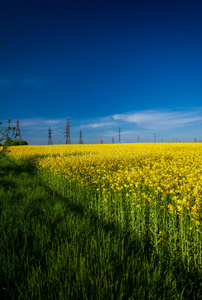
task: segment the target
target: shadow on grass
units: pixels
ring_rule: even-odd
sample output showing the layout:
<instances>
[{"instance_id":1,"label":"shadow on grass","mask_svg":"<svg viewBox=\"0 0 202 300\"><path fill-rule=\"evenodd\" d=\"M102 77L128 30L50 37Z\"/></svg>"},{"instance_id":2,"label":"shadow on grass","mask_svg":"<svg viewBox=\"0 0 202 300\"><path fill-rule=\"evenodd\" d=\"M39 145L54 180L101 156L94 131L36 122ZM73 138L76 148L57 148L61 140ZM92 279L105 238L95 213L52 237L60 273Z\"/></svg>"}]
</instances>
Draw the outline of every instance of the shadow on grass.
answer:
<instances>
[{"instance_id":1,"label":"shadow on grass","mask_svg":"<svg viewBox=\"0 0 202 300\"><path fill-rule=\"evenodd\" d=\"M25 174L29 175L35 175L37 171L36 167L34 164L26 163L20 164L16 162L12 159L7 156L5 156L0 159L0 187L3 187L3 189L11 189L17 187L18 183L14 180L13 179L13 175L16 179L19 175Z\"/></svg>"},{"instance_id":2,"label":"shadow on grass","mask_svg":"<svg viewBox=\"0 0 202 300\"><path fill-rule=\"evenodd\" d=\"M17 177L17 175L23 173L21 172L26 172L30 174L31 175L36 174L37 170L37 169L33 162L25 161L21 161L20 163L11 158L7 156L6 156L0 159L0 174L5 174L14 173Z\"/></svg>"},{"instance_id":3,"label":"shadow on grass","mask_svg":"<svg viewBox=\"0 0 202 300\"><path fill-rule=\"evenodd\" d=\"M5 189L14 188L16 185L14 181L3 179L5 178L1 178L1 173L0 176L0 187L3 187Z\"/></svg>"}]
</instances>

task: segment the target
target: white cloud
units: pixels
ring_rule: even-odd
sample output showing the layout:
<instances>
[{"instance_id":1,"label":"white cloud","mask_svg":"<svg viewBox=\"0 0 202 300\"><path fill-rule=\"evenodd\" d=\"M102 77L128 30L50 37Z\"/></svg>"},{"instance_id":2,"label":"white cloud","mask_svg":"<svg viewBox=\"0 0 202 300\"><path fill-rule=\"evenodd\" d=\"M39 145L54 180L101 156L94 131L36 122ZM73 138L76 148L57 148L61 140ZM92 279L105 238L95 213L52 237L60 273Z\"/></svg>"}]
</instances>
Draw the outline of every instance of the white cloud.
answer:
<instances>
[{"instance_id":1,"label":"white cloud","mask_svg":"<svg viewBox=\"0 0 202 300\"><path fill-rule=\"evenodd\" d=\"M113 115L114 120L118 120L123 121L129 123L134 123L140 127L153 130L156 129L167 129L175 127L180 127L201 122L202 122L202 111L199 109L193 109L189 111L161 111L149 110L137 112L133 112L124 114L117 114Z\"/></svg>"},{"instance_id":2,"label":"white cloud","mask_svg":"<svg viewBox=\"0 0 202 300\"><path fill-rule=\"evenodd\" d=\"M165 141L172 140L173 137L177 137L180 140L193 140L193 136L200 140L201 138L200 130L202 121L202 108L188 108L190 109L181 108L176 110L150 110L131 112L120 114L109 115L109 116L83 120L77 120L72 123L71 128L71 138L77 143L79 135L79 130L82 129L85 142L94 142L98 141L98 134L100 132L105 142L111 142L113 136L116 142L119 140L119 134L118 129L121 128L121 140L127 142L136 142L138 135L142 141L153 141L154 135L154 131L157 135L159 141L162 137ZM31 115L30 118L19 118L21 133L24 136L28 136L30 140L39 138L39 142L42 143L41 137L46 145L48 134L48 129L51 125L52 135L54 140L61 140L64 142L66 118L58 118L48 119L41 117L36 117L26 109L25 110ZM12 120L11 126L15 126L17 121L13 119ZM8 120L3 120L3 126L7 126Z\"/></svg>"},{"instance_id":3,"label":"white cloud","mask_svg":"<svg viewBox=\"0 0 202 300\"><path fill-rule=\"evenodd\" d=\"M114 122L98 122L96 123L92 123L85 125L81 126L83 127L90 128L95 128L109 126L113 126L117 124Z\"/></svg>"},{"instance_id":4,"label":"white cloud","mask_svg":"<svg viewBox=\"0 0 202 300\"><path fill-rule=\"evenodd\" d=\"M37 118L33 118L21 119L19 120L20 124L20 127L25 128L37 128L42 127L47 128L47 126L58 125L65 123L65 119L47 119L36 117Z\"/></svg>"}]
</instances>

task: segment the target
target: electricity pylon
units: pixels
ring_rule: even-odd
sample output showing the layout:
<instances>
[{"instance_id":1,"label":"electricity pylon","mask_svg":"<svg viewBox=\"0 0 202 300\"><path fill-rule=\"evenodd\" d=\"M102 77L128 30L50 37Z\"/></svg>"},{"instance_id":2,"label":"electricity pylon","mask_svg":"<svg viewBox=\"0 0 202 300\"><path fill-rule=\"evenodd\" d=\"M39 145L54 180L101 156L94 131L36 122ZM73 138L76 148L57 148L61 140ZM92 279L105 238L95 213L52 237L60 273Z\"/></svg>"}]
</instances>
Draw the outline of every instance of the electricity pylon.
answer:
<instances>
[{"instance_id":1,"label":"electricity pylon","mask_svg":"<svg viewBox=\"0 0 202 300\"><path fill-rule=\"evenodd\" d=\"M70 123L70 119L67 117L66 127L65 134L66 140L66 144L71 144L70 135L70 125L71 127Z\"/></svg>"},{"instance_id":2,"label":"electricity pylon","mask_svg":"<svg viewBox=\"0 0 202 300\"><path fill-rule=\"evenodd\" d=\"M15 142L17 140L22 141L20 130L19 123L19 121L17 117L16 127L15 138Z\"/></svg>"},{"instance_id":3,"label":"electricity pylon","mask_svg":"<svg viewBox=\"0 0 202 300\"><path fill-rule=\"evenodd\" d=\"M79 142L79 144L83 144L82 133L81 129L80 131Z\"/></svg>"},{"instance_id":4,"label":"electricity pylon","mask_svg":"<svg viewBox=\"0 0 202 300\"><path fill-rule=\"evenodd\" d=\"M51 129L49 125L48 134L48 145L52 145L52 140L51 133Z\"/></svg>"}]
</instances>

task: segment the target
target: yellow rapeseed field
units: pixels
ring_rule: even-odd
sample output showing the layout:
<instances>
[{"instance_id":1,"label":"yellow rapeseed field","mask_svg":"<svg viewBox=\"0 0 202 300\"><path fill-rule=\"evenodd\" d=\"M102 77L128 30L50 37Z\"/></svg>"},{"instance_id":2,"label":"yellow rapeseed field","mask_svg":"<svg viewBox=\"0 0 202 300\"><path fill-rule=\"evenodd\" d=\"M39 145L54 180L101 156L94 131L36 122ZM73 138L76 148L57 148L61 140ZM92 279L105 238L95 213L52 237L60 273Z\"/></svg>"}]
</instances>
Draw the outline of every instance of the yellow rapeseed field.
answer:
<instances>
[{"instance_id":1,"label":"yellow rapeseed field","mask_svg":"<svg viewBox=\"0 0 202 300\"><path fill-rule=\"evenodd\" d=\"M141 236L146 232L150 235L157 251L165 241L173 251L182 251L184 256L201 263L202 206L202 143L167 143L143 144L134 144L70 145L36 146L25 146L11 147L10 155L15 158L25 159L33 158L38 167L40 174L54 186L65 194L74 193L75 199L83 197L87 205L106 217L117 221L121 224L128 225L132 231Z\"/></svg>"}]
</instances>

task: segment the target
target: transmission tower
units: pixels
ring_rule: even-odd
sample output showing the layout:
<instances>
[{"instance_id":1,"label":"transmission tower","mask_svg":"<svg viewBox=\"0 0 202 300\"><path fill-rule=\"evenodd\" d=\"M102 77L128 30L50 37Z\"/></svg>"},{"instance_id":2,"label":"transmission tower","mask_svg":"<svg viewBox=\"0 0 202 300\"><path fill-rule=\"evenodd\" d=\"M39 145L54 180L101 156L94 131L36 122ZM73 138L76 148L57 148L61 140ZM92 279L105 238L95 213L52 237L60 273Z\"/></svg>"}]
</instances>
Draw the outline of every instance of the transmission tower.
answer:
<instances>
[{"instance_id":1,"label":"transmission tower","mask_svg":"<svg viewBox=\"0 0 202 300\"><path fill-rule=\"evenodd\" d=\"M139 134L138 136L138 144L140 140L139 138Z\"/></svg>"},{"instance_id":2,"label":"transmission tower","mask_svg":"<svg viewBox=\"0 0 202 300\"><path fill-rule=\"evenodd\" d=\"M51 129L49 125L48 134L48 145L52 145L52 140L51 133Z\"/></svg>"},{"instance_id":3,"label":"transmission tower","mask_svg":"<svg viewBox=\"0 0 202 300\"><path fill-rule=\"evenodd\" d=\"M79 144L83 144L82 133L81 129L80 131L79 142Z\"/></svg>"},{"instance_id":4,"label":"transmission tower","mask_svg":"<svg viewBox=\"0 0 202 300\"><path fill-rule=\"evenodd\" d=\"M17 140L22 141L20 130L19 123L19 121L17 117L16 127L15 138L15 142Z\"/></svg>"},{"instance_id":5,"label":"transmission tower","mask_svg":"<svg viewBox=\"0 0 202 300\"><path fill-rule=\"evenodd\" d=\"M67 116L66 130L65 130L66 144L71 144L70 135L70 125L71 127L70 122L70 120Z\"/></svg>"},{"instance_id":6,"label":"transmission tower","mask_svg":"<svg viewBox=\"0 0 202 300\"><path fill-rule=\"evenodd\" d=\"M99 144L102 144L103 142L101 138L101 134L99 134Z\"/></svg>"},{"instance_id":7,"label":"transmission tower","mask_svg":"<svg viewBox=\"0 0 202 300\"><path fill-rule=\"evenodd\" d=\"M154 134L154 143L156 143L156 134Z\"/></svg>"},{"instance_id":8,"label":"transmission tower","mask_svg":"<svg viewBox=\"0 0 202 300\"><path fill-rule=\"evenodd\" d=\"M114 144L114 137L112 137L112 144Z\"/></svg>"},{"instance_id":9,"label":"transmission tower","mask_svg":"<svg viewBox=\"0 0 202 300\"><path fill-rule=\"evenodd\" d=\"M119 144L121 141L121 130L119 126Z\"/></svg>"}]
</instances>

